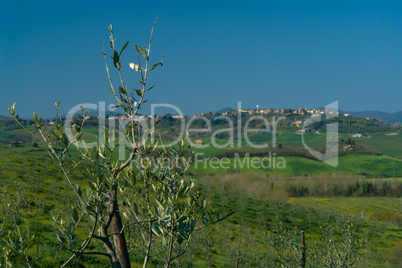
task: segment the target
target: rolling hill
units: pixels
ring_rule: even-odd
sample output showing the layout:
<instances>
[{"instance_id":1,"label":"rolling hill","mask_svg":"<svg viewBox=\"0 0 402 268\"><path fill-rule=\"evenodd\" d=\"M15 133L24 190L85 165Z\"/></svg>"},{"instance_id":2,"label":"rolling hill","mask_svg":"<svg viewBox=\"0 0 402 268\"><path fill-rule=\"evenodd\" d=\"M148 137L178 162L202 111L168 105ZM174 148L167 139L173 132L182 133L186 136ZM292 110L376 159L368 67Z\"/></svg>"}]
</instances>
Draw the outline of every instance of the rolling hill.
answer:
<instances>
[{"instance_id":1,"label":"rolling hill","mask_svg":"<svg viewBox=\"0 0 402 268\"><path fill-rule=\"evenodd\" d=\"M384 122L385 123L393 123L402 122L402 111L400 111L393 113L388 113L379 111L375 111L365 110L367 111L353 112L344 112L350 114L354 116L366 118L366 117L378 119Z\"/></svg>"}]
</instances>

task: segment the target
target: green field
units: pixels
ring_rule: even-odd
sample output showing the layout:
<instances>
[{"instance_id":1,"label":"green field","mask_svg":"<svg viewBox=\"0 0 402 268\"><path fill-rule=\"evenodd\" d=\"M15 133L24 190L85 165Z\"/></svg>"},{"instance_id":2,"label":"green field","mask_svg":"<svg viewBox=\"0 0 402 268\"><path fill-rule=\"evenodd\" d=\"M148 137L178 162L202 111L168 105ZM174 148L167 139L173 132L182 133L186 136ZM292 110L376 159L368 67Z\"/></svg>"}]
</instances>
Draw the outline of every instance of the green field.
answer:
<instances>
[{"instance_id":1,"label":"green field","mask_svg":"<svg viewBox=\"0 0 402 268\"><path fill-rule=\"evenodd\" d=\"M402 160L402 134L395 135L379 134L374 134L369 138L355 138L359 145L360 144L370 149L378 151L383 154L389 156L400 159Z\"/></svg>"},{"instance_id":2,"label":"green field","mask_svg":"<svg viewBox=\"0 0 402 268\"><path fill-rule=\"evenodd\" d=\"M293 156L274 156L269 154L265 157L255 157L251 156L247 157L243 154L239 154L239 156L234 158L225 158L221 159L210 157L200 158L197 163L193 163L189 171L195 174L223 173L236 170L237 172L258 171L263 173L289 175L302 174L310 174L331 173L335 172L369 176L372 177L392 177L394 173L397 176L402 176L402 162L378 155L366 154L359 154L355 153L339 157L338 167L333 167L325 163L316 160Z\"/></svg>"}]
</instances>

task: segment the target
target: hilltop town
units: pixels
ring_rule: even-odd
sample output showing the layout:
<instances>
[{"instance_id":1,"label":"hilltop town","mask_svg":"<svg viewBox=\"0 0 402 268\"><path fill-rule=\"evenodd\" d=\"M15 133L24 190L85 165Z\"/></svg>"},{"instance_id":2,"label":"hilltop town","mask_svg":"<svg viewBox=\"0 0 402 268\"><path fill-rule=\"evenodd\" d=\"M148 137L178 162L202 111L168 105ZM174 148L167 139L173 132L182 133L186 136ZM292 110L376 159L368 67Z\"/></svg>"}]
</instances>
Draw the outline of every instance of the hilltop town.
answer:
<instances>
[{"instance_id":1,"label":"hilltop town","mask_svg":"<svg viewBox=\"0 0 402 268\"><path fill-rule=\"evenodd\" d=\"M202 112L195 115L189 116L182 114L174 114L176 115L167 114L167 116L171 116L172 118L177 119L188 117L192 117L210 115L217 116L221 115L226 116L242 114L255 115L268 115L272 114L289 116L290 115L313 115L317 116L322 114L339 115L339 112L330 110L312 109L303 108L295 109L286 108L276 109L272 108L262 109L243 109L226 111L221 113L217 112ZM134 121L139 121L144 120L148 118L159 118L164 116L162 115L134 115ZM127 117L126 115L112 114L108 114L110 115L105 115L106 119L113 120L121 119L126 121ZM103 116L95 115L86 115L85 118L88 119L97 119L104 118ZM349 116L349 114L341 114L344 116ZM365 119L370 120L370 117Z\"/></svg>"}]
</instances>

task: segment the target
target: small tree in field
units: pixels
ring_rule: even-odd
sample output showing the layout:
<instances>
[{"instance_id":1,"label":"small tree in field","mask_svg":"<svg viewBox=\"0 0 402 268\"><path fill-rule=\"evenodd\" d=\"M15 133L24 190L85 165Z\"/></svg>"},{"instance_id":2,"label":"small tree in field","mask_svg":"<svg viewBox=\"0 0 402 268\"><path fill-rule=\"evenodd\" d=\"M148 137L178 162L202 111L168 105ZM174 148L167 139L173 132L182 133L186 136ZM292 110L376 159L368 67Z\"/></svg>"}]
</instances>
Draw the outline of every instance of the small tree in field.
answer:
<instances>
[{"instance_id":1,"label":"small tree in field","mask_svg":"<svg viewBox=\"0 0 402 268\"><path fill-rule=\"evenodd\" d=\"M372 250L371 254L376 254L373 249L369 249L366 235L361 238L357 236L355 228L351 222L342 220L338 220L334 223L325 223L320 227L317 238L313 241L306 240L304 234L304 230L301 230L301 237L296 229L290 229L284 226L281 221L275 221L272 229L268 234L268 242L276 251L279 257L277 261L281 267L328 267L332 268L355 267L369 267L372 265L368 257L368 250Z\"/></svg>"},{"instance_id":2,"label":"small tree in field","mask_svg":"<svg viewBox=\"0 0 402 268\"><path fill-rule=\"evenodd\" d=\"M150 64L151 43L156 20L151 31L148 47L135 46L138 56L138 62L127 65L140 75L140 87L129 89L123 78L121 57L130 42L125 43L118 51L111 24L109 28L110 34L110 53L103 49L110 89L118 104L129 120L122 131L104 129L104 142L90 149L81 138L84 125L86 112L82 109L83 120L72 124L73 131L66 131L65 125L70 124L61 120L57 113L54 128L47 133L42 124L42 118L34 117L39 133L47 145L49 155L57 162L76 198L76 205L71 211L71 219L63 219L58 216L52 218L58 229L57 237L62 247L72 253L71 258L65 261L64 267L75 257L81 255L99 255L109 258L112 267L130 267L130 252L143 246L144 258L143 264L145 268L154 255L164 255L165 266L169 267L173 261L186 252L193 232L198 228L197 223L201 221L203 225L215 223L223 219L217 212L208 212L206 202L195 188L194 181L183 177L193 158L185 138L175 147L166 148L154 139L155 134L153 129L145 129L134 120L145 100L146 92L154 88L148 86L148 77L150 72L162 64L162 60L154 64ZM74 170L86 168L85 176L89 178L89 187L85 191L74 183ZM120 85L115 88L109 72L108 59L109 57L120 79ZM117 159L117 150L125 144L130 144L124 159ZM94 251L92 245L96 240L103 245L103 250ZM14 119L19 122L14 105L8 109ZM87 232L87 237L81 241L77 235L78 230ZM57 111L60 102L56 106Z\"/></svg>"}]
</instances>

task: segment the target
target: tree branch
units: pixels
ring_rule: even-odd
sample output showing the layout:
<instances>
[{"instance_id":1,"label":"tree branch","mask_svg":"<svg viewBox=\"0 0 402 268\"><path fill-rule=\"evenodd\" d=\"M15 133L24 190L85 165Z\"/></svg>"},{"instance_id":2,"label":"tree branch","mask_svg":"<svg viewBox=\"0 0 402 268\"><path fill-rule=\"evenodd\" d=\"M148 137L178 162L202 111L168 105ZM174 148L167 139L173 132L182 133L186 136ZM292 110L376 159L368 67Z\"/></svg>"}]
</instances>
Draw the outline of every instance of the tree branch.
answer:
<instances>
[{"instance_id":1,"label":"tree branch","mask_svg":"<svg viewBox=\"0 0 402 268\"><path fill-rule=\"evenodd\" d=\"M70 251L75 253L63 264L62 268L63 268L73 259L78 255L76 254L87 254L83 252L89 244L92 239L92 238L94 235L94 234L97 224L98 217L96 216L94 224L92 229L88 237L86 238L77 251L74 251L68 248L69 252ZM110 257L109 254L108 256ZM102 255L101 253L100 255Z\"/></svg>"}]
</instances>

